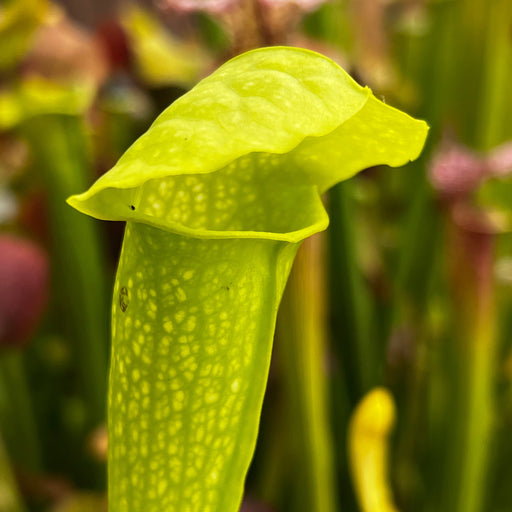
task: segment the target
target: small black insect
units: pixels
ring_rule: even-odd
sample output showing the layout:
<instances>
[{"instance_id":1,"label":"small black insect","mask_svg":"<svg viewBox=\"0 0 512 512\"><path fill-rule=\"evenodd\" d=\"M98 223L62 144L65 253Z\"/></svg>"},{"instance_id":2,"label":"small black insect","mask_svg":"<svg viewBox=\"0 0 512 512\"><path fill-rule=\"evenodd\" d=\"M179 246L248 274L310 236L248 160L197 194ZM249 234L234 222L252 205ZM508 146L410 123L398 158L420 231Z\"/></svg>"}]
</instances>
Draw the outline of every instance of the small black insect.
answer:
<instances>
[{"instance_id":1,"label":"small black insect","mask_svg":"<svg viewBox=\"0 0 512 512\"><path fill-rule=\"evenodd\" d=\"M122 287L120 291L119 298L119 302L122 312L124 312L127 310L129 302L128 291L126 287Z\"/></svg>"},{"instance_id":2,"label":"small black insect","mask_svg":"<svg viewBox=\"0 0 512 512\"><path fill-rule=\"evenodd\" d=\"M131 210L134 211L135 210L135 206L134 205L130 205Z\"/></svg>"}]
</instances>

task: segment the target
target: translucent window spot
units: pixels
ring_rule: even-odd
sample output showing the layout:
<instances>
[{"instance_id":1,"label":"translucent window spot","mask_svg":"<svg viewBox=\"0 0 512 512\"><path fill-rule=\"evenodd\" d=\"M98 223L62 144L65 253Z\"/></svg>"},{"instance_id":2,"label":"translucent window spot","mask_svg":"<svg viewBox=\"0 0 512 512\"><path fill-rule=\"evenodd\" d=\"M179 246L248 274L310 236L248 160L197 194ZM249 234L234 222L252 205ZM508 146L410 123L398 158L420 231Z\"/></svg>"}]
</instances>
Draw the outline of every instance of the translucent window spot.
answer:
<instances>
[{"instance_id":1,"label":"translucent window spot","mask_svg":"<svg viewBox=\"0 0 512 512\"><path fill-rule=\"evenodd\" d=\"M158 392L163 393L165 393L167 390L167 386L161 381L160 381L155 384L155 388ZM163 416L163 409L156 409L155 415L155 417L157 413L159 416Z\"/></svg>"},{"instance_id":2,"label":"translucent window spot","mask_svg":"<svg viewBox=\"0 0 512 512\"><path fill-rule=\"evenodd\" d=\"M186 371L182 373L184 378L187 382L192 382L194 378L194 373L191 371Z\"/></svg>"},{"instance_id":3,"label":"translucent window spot","mask_svg":"<svg viewBox=\"0 0 512 512\"><path fill-rule=\"evenodd\" d=\"M195 469L192 467L190 467L186 469L185 474L186 478L188 478L190 479L195 477L197 473Z\"/></svg>"},{"instance_id":4,"label":"translucent window spot","mask_svg":"<svg viewBox=\"0 0 512 512\"><path fill-rule=\"evenodd\" d=\"M215 310L215 308L212 304L208 304L208 303L204 305L204 311L207 315L211 315Z\"/></svg>"},{"instance_id":5,"label":"translucent window spot","mask_svg":"<svg viewBox=\"0 0 512 512\"><path fill-rule=\"evenodd\" d=\"M205 377L209 376L211 374L212 370L212 364L208 364L210 363L203 365L200 369L200 376Z\"/></svg>"},{"instance_id":6,"label":"translucent window spot","mask_svg":"<svg viewBox=\"0 0 512 512\"><path fill-rule=\"evenodd\" d=\"M175 315L175 318L178 323L180 323L184 320L185 316L185 311L183 310L179 310L181 311L177 311Z\"/></svg>"},{"instance_id":7,"label":"translucent window spot","mask_svg":"<svg viewBox=\"0 0 512 512\"><path fill-rule=\"evenodd\" d=\"M165 322L164 325L164 329L167 333L171 333L173 329L173 325L172 321L168 320L170 321Z\"/></svg>"},{"instance_id":8,"label":"translucent window spot","mask_svg":"<svg viewBox=\"0 0 512 512\"><path fill-rule=\"evenodd\" d=\"M177 288L175 292L176 297L179 302L182 302L186 300L186 294L183 288Z\"/></svg>"},{"instance_id":9,"label":"translucent window spot","mask_svg":"<svg viewBox=\"0 0 512 512\"><path fill-rule=\"evenodd\" d=\"M205 402L209 404L211 404L217 401L218 399L218 394L213 392L207 392L205 396Z\"/></svg>"},{"instance_id":10,"label":"translucent window spot","mask_svg":"<svg viewBox=\"0 0 512 512\"><path fill-rule=\"evenodd\" d=\"M167 481L165 480L160 480L158 484L157 493L161 496L164 494L167 488Z\"/></svg>"},{"instance_id":11,"label":"translucent window spot","mask_svg":"<svg viewBox=\"0 0 512 512\"><path fill-rule=\"evenodd\" d=\"M190 280L194 275L194 271L192 270L186 270L182 275L184 280Z\"/></svg>"},{"instance_id":12,"label":"translucent window spot","mask_svg":"<svg viewBox=\"0 0 512 512\"><path fill-rule=\"evenodd\" d=\"M195 329L196 325L196 318L195 316L192 316L188 317L185 327L185 329L187 332L191 332Z\"/></svg>"},{"instance_id":13,"label":"translucent window spot","mask_svg":"<svg viewBox=\"0 0 512 512\"><path fill-rule=\"evenodd\" d=\"M202 426L197 428L195 434L195 438L198 443L201 443L203 440L205 432L205 430Z\"/></svg>"},{"instance_id":14,"label":"translucent window spot","mask_svg":"<svg viewBox=\"0 0 512 512\"><path fill-rule=\"evenodd\" d=\"M169 435L173 437L177 435L181 429L181 426L173 422L169 427L168 431ZM178 445L172 445L174 446L173 450L176 450L170 454L174 454L178 452Z\"/></svg>"},{"instance_id":15,"label":"translucent window spot","mask_svg":"<svg viewBox=\"0 0 512 512\"><path fill-rule=\"evenodd\" d=\"M231 389L233 392L237 392L239 390L240 386L240 381L239 379L235 379L232 383L231 385Z\"/></svg>"}]
</instances>

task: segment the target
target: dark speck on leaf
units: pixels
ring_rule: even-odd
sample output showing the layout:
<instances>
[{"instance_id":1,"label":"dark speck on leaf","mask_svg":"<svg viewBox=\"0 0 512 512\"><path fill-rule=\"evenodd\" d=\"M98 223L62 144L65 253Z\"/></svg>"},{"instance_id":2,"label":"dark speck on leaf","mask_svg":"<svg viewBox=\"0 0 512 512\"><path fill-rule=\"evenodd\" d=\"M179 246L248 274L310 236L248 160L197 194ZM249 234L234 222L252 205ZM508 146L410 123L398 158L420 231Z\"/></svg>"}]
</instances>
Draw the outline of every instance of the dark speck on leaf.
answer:
<instances>
[{"instance_id":1,"label":"dark speck on leaf","mask_svg":"<svg viewBox=\"0 0 512 512\"><path fill-rule=\"evenodd\" d=\"M135 210L135 206L134 205L130 205L130 207L132 211Z\"/></svg>"},{"instance_id":2,"label":"dark speck on leaf","mask_svg":"<svg viewBox=\"0 0 512 512\"><path fill-rule=\"evenodd\" d=\"M127 288L123 286L120 291L119 297L119 301L120 307L122 312L126 312L129 302L129 296Z\"/></svg>"}]
</instances>

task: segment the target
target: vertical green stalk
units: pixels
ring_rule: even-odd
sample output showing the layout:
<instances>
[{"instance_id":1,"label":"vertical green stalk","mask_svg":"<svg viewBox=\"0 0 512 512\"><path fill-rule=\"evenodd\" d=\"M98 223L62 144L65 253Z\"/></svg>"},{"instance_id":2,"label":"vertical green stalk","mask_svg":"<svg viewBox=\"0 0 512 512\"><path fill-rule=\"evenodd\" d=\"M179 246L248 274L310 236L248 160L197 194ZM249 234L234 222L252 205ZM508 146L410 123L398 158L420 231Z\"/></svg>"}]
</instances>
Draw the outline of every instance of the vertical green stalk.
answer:
<instances>
[{"instance_id":1,"label":"vertical green stalk","mask_svg":"<svg viewBox=\"0 0 512 512\"><path fill-rule=\"evenodd\" d=\"M400 249L393 277L393 309L389 318L390 336L402 330L411 335L408 348L413 350L413 359L404 378L406 385L394 389L397 396L399 420L395 463L393 468L398 494L405 505L414 510L426 501L426 506L438 511L440 498L439 471L430 469L439 465L446 452L437 441L439 437L426 448L425 437L436 437L436 421L428 417L429 409L420 404L440 402L443 398L432 385L436 374L445 371L438 368L439 360L432 358L427 362L426 357L436 353L429 332L429 320L426 314L432 302L433 283L443 231L442 218L426 174L429 149L441 139L447 119L451 121L455 95L461 95L454 84L458 83L459 63L456 28L459 18L457 2L428 3L420 13L422 29L401 34L395 40L395 50L401 62L402 74L417 95L417 114L423 116L431 125L430 143L422 158L412 164L401 184L402 195L406 202L400 230ZM427 493L418 487L416 471L420 471L422 479L426 481ZM433 392L425 393L430 386ZM447 473L448 481L453 473Z\"/></svg>"},{"instance_id":2,"label":"vertical green stalk","mask_svg":"<svg viewBox=\"0 0 512 512\"><path fill-rule=\"evenodd\" d=\"M442 2L438 5L431 6L428 13L429 32L424 35L408 34L406 38L400 38L397 42L400 51L405 51L402 74L416 80L415 86L420 87L421 101L418 113L428 119L432 127L429 139L431 144L436 142L441 136L442 128L454 93L452 89L456 70L454 63L457 54L454 36L454 25L457 20L457 13L452 2ZM430 185L426 177L424 157L411 165L408 172L404 173L402 189L407 201L404 217L399 258L396 270L396 282L394 302L397 308L392 320L395 325L402 316L405 304L411 303L413 311L422 313L428 300L428 281L439 234L438 215ZM416 322L418 318L413 318L412 323Z\"/></svg>"},{"instance_id":3,"label":"vertical green stalk","mask_svg":"<svg viewBox=\"0 0 512 512\"><path fill-rule=\"evenodd\" d=\"M510 125L510 116L512 112L512 103L510 99L510 85L512 78L512 46L510 34L510 27L512 16L512 7L508 0L496 0L488 3L489 15L489 21L487 27L485 44L484 77L479 111L477 113L478 118L475 128L479 149L488 150L512 137L512 129Z\"/></svg>"},{"instance_id":4,"label":"vertical green stalk","mask_svg":"<svg viewBox=\"0 0 512 512\"><path fill-rule=\"evenodd\" d=\"M469 349L467 375L467 413L464 418L465 426L464 446L466 447L465 457L458 462L462 464L463 470L458 505L456 509L460 512L476 512L481 510L485 500L485 494L491 467L491 446L493 435L495 431L494 419L495 411L494 386L494 370L496 366L495 356L496 352L494 327L495 317L491 310L482 305L482 310L478 315L472 340L468 340L472 345Z\"/></svg>"},{"instance_id":5,"label":"vertical green stalk","mask_svg":"<svg viewBox=\"0 0 512 512\"><path fill-rule=\"evenodd\" d=\"M338 510L333 459L334 452L330 426L328 379L329 354L327 349L326 318L326 301L324 239L318 235L305 242L296 257L280 310L277 332L277 347L284 370L287 388L290 436L293 440L293 453L298 454L294 459L291 469L295 485L293 511L334 512Z\"/></svg>"},{"instance_id":6,"label":"vertical green stalk","mask_svg":"<svg viewBox=\"0 0 512 512\"><path fill-rule=\"evenodd\" d=\"M354 182L343 182L330 189L328 196L329 213L331 221L327 234L329 241L329 276L330 320L332 336L332 358L331 393L333 397L333 429L337 446L345 446L350 412L364 394L380 381L384 358L385 344L378 338L376 325L379 320L376 314L375 301L365 280L358 260L356 239L357 235L358 217L353 194ZM336 450L335 455L337 459L339 496L342 496L344 509L355 510L357 505L353 487L348 487L349 478L349 462L346 451ZM346 488L340 489L344 483Z\"/></svg>"},{"instance_id":7,"label":"vertical green stalk","mask_svg":"<svg viewBox=\"0 0 512 512\"><path fill-rule=\"evenodd\" d=\"M87 137L82 118L77 115L49 114L34 117L22 124L21 131L28 138L34 161L34 172L39 173L47 191L55 265L53 269L54 285L57 292L58 323L63 326L75 356L76 368L80 373L81 391L85 399L88 413L87 424L88 428L98 425L105 419L105 405L107 366L108 329L107 298L105 272L98 227L88 219L75 212L69 212L64 200L74 191L84 186L90 173Z\"/></svg>"},{"instance_id":8,"label":"vertical green stalk","mask_svg":"<svg viewBox=\"0 0 512 512\"><path fill-rule=\"evenodd\" d=\"M0 512L24 512L25 509L17 489L11 469L9 459L4 447L2 438L0 436Z\"/></svg>"},{"instance_id":9,"label":"vertical green stalk","mask_svg":"<svg viewBox=\"0 0 512 512\"><path fill-rule=\"evenodd\" d=\"M351 194L351 184L346 182L337 185L329 192L329 209L331 221L331 229L329 234L330 250L330 294L335 340L334 347L348 379L347 387L353 404L357 403L359 397L377 384L379 372L378 368L383 355L380 351L374 332L375 319L372 300L368 289L365 285L357 261L355 242L356 238L356 226Z\"/></svg>"},{"instance_id":10,"label":"vertical green stalk","mask_svg":"<svg viewBox=\"0 0 512 512\"><path fill-rule=\"evenodd\" d=\"M271 390L266 395L261 420L262 422L255 457L251 465L252 482L248 482L245 486L250 486L255 495L259 497L263 503L272 504L276 510L280 510L288 504L288 490L292 491L290 479L290 466L294 467L290 443L291 419L288 413L288 398L281 384L282 375L276 378L276 364L272 363L273 375L270 379ZM278 350L276 346L273 355ZM271 414L266 414L267 410Z\"/></svg>"},{"instance_id":11,"label":"vertical green stalk","mask_svg":"<svg viewBox=\"0 0 512 512\"><path fill-rule=\"evenodd\" d=\"M13 459L27 470L36 471L41 469L41 458L39 441L31 396L23 363L23 353L16 351L0 354L0 421Z\"/></svg>"},{"instance_id":12,"label":"vertical green stalk","mask_svg":"<svg viewBox=\"0 0 512 512\"><path fill-rule=\"evenodd\" d=\"M490 462L490 451L495 411L493 378L496 361L496 339L494 327L496 320L494 297L494 281L491 264L494 253L494 234L470 232L453 225L451 231L453 249L452 275L454 279L454 300L457 305L454 328L457 330L455 352L458 364L457 404L455 408L453 444L451 467L454 477L452 485L447 488L446 509L458 512L476 512L482 510Z\"/></svg>"},{"instance_id":13,"label":"vertical green stalk","mask_svg":"<svg viewBox=\"0 0 512 512\"><path fill-rule=\"evenodd\" d=\"M462 288L464 295L457 300L458 323L453 329L462 333L460 343L456 348L461 361L459 384L461 411L457 424L456 441L453 463L460 467L459 479L455 488L455 502L448 501L451 510L459 512L476 512L485 508L488 477L493 471L494 462L491 447L496 432L495 417L497 411L495 401L498 347L498 338L495 328L497 321L493 270L495 234L478 226L452 226L452 241L455 248L452 273L459 283L466 283ZM467 95L464 109L459 112L465 123L466 140L476 148L486 150L503 142L512 135L508 120L511 103L509 99L512 57L512 46L510 40L510 23L512 19L512 5L506 1L485 2L481 0L460 3L461 35L459 53L468 60L470 44L478 46L464 70L464 84L471 82L477 85L475 95ZM460 276L460 259L465 259L465 276ZM474 97L480 100L475 106Z\"/></svg>"}]
</instances>

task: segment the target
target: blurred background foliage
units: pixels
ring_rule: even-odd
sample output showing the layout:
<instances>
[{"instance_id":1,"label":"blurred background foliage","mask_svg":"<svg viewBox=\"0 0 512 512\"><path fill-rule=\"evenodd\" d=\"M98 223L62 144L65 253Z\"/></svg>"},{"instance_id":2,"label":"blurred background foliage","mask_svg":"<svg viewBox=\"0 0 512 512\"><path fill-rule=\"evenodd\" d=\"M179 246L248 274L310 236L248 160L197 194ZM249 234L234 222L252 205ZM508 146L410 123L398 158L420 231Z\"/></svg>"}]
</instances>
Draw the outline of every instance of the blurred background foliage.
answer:
<instances>
[{"instance_id":1,"label":"blurred background foliage","mask_svg":"<svg viewBox=\"0 0 512 512\"><path fill-rule=\"evenodd\" d=\"M248 478L243 512L393 512L510 512L512 506L512 240L511 236L512 164L512 3L508 0L161 0L138 2L89 0L1 0L0 9L0 512L88 512L104 510L106 446L105 407L109 345L109 302L123 225L93 221L67 207L65 197L81 191L111 166L160 111L228 58L254 47L283 44L312 48L331 57L383 100L429 122L430 136L421 159L401 169L373 168L340 185L325 198L332 219L328 232L306 242L298 257L280 312L273 360L256 454Z\"/></svg>"}]
</instances>

